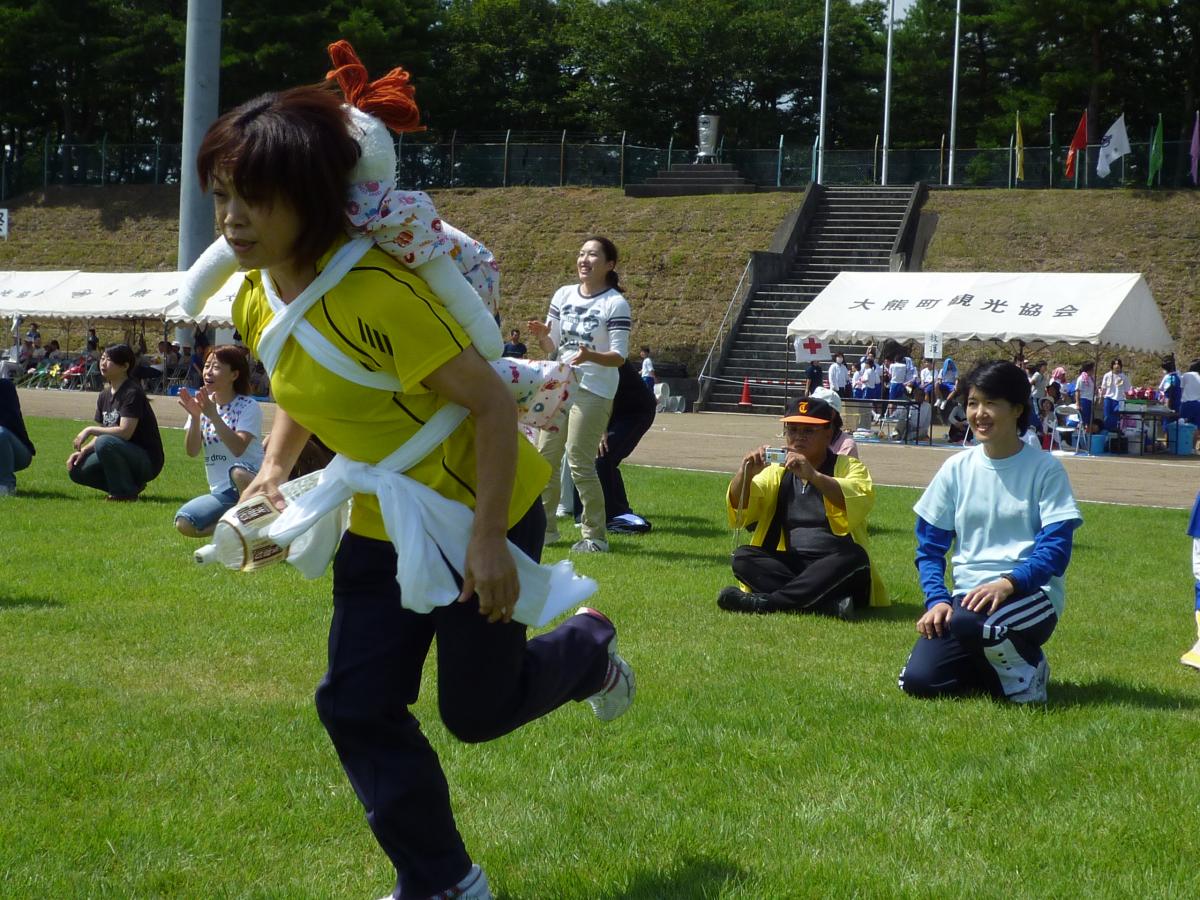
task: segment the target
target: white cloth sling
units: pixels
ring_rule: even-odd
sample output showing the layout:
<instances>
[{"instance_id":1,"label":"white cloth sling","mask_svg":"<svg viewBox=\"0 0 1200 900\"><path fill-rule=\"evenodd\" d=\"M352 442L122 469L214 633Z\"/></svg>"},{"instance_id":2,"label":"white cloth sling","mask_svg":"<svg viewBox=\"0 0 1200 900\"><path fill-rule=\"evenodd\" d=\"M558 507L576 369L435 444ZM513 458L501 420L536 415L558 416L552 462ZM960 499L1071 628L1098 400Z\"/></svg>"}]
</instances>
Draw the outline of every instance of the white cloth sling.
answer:
<instances>
[{"instance_id":1,"label":"white cloth sling","mask_svg":"<svg viewBox=\"0 0 1200 900\"><path fill-rule=\"evenodd\" d=\"M396 577L404 607L422 614L455 601L460 592L446 561L460 573L465 572L467 543L475 512L403 474L442 443L466 417L469 411L456 404L446 404L403 445L375 465L351 460L338 454L322 472L317 487L293 501L267 531L268 538L285 547L310 530L326 528L332 519L341 520L341 511L354 493L371 493L378 496L385 527L398 556ZM347 357L303 318L308 309L336 284L373 244L367 237L344 244L314 281L297 298L286 304L277 296L268 271L262 271L263 288L274 315L261 334L258 354L272 377L288 337L295 338L300 347L325 368L354 383L391 392L404 389L395 375L369 372ZM520 594L512 615L517 621L540 628L598 590L595 580L576 575L569 560L550 566L539 565L509 540L508 545L518 571ZM312 541L308 552L288 560L310 578L316 577L326 569L333 553L325 541Z\"/></svg>"}]
</instances>

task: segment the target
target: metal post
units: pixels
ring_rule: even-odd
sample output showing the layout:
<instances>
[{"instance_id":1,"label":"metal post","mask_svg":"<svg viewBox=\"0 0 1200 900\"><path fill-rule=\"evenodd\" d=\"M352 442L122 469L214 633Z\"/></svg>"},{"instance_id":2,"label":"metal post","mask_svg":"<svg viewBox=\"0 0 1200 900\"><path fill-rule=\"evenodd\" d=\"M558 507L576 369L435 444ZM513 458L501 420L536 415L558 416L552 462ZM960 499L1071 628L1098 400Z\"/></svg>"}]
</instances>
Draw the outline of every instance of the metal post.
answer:
<instances>
[{"instance_id":1,"label":"metal post","mask_svg":"<svg viewBox=\"0 0 1200 900\"><path fill-rule=\"evenodd\" d=\"M819 152L819 137L814 142L812 154L810 162L811 164L810 182L817 183L817 163Z\"/></svg>"},{"instance_id":2,"label":"metal post","mask_svg":"<svg viewBox=\"0 0 1200 900\"><path fill-rule=\"evenodd\" d=\"M560 188L565 184L565 146L566 128L562 132L562 137L560 147Z\"/></svg>"},{"instance_id":3,"label":"metal post","mask_svg":"<svg viewBox=\"0 0 1200 900\"><path fill-rule=\"evenodd\" d=\"M160 155L161 147L161 139L157 137L155 139L155 148L154 177L153 182L156 186L159 182Z\"/></svg>"},{"instance_id":4,"label":"metal post","mask_svg":"<svg viewBox=\"0 0 1200 900\"><path fill-rule=\"evenodd\" d=\"M882 170L881 185L888 186L888 160L890 144L890 108L892 77L893 43L893 35L895 16L895 0L889 0L885 86L885 101L884 114Z\"/></svg>"},{"instance_id":5,"label":"metal post","mask_svg":"<svg viewBox=\"0 0 1200 900\"><path fill-rule=\"evenodd\" d=\"M626 133L624 130L622 134L620 150L620 181L619 186L624 189L625 177L625 160L626 138Z\"/></svg>"},{"instance_id":6,"label":"metal post","mask_svg":"<svg viewBox=\"0 0 1200 900\"><path fill-rule=\"evenodd\" d=\"M1054 172L1054 131L1053 126L1054 114L1052 111L1049 115L1049 144L1048 148L1049 160L1049 187L1053 188Z\"/></svg>"},{"instance_id":7,"label":"metal post","mask_svg":"<svg viewBox=\"0 0 1200 900\"><path fill-rule=\"evenodd\" d=\"M821 80L819 114L819 130L817 148L816 183L823 183L823 164L825 148L826 120L826 106L828 71L828 63L830 15L830 0L825 0Z\"/></svg>"},{"instance_id":8,"label":"metal post","mask_svg":"<svg viewBox=\"0 0 1200 900\"><path fill-rule=\"evenodd\" d=\"M877 132L873 149L872 162L872 183L875 183L879 175L879 165L880 137Z\"/></svg>"},{"instance_id":9,"label":"metal post","mask_svg":"<svg viewBox=\"0 0 1200 900\"><path fill-rule=\"evenodd\" d=\"M502 186L507 187L508 182L509 145L511 134L511 128L506 130L506 134L504 148L503 169L502 180Z\"/></svg>"},{"instance_id":10,"label":"metal post","mask_svg":"<svg viewBox=\"0 0 1200 900\"><path fill-rule=\"evenodd\" d=\"M203 136L217 116L219 87L221 0L187 0L183 128L181 168L180 209L177 267L181 270L187 269L213 241L214 208L211 199L203 194L194 162Z\"/></svg>"},{"instance_id":11,"label":"metal post","mask_svg":"<svg viewBox=\"0 0 1200 900\"><path fill-rule=\"evenodd\" d=\"M784 135L780 134L777 163L777 168L776 187L781 187L782 177L783 152L784 140Z\"/></svg>"},{"instance_id":12,"label":"metal post","mask_svg":"<svg viewBox=\"0 0 1200 900\"><path fill-rule=\"evenodd\" d=\"M673 143L674 137L673 132L669 140L669 141L666 171L670 172L673 150Z\"/></svg>"},{"instance_id":13,"label":"metal post","mask_svg":"<svg viewBox=\"0 0 1200 900\"><path fill-rule=\"evenodd\" d=\"M945 161L946 139L945 133L942 134L939 154L939 184L945 184Z\"/></svg>"},{"instance_id":14,"label":"metal post","mask_svg":"<svg viewBox=\"0 0 1200 900\"><path fill-rule=\"evenodd\" d=\"M950 132L949 173L948 185L953 187L956 149L956 132L958 93L959 53L961 16L961 0L956 0L955 27L953 62L952 97Z\"/></svg>"}]
</instances>

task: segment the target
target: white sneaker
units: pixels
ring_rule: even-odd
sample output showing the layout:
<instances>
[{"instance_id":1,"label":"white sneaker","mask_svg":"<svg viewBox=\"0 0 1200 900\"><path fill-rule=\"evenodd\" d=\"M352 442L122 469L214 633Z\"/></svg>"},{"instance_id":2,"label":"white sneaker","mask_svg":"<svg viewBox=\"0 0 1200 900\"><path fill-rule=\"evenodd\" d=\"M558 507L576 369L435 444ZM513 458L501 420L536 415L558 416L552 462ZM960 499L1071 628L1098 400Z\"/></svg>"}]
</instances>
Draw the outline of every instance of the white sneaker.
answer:
<instances>
[{"instance_id":1,"label":"white sneaker","mask_svg":"<svg viewBox=\"0 0 1200 900\"><path fill-rule=\"evenodd\" d=\"M578 553L608 552L609 546L606 540L598 539L586 539L586 538L574 544L571 548L571 552Z\"/></svg>"},{"instance_id":2,"label":"white sneaker","mask_svg":"<svg viewBox=\"0 0 1200 900\"><path fill-rule=\"evenodd\" d=\"M473 864L469 872L458 884L446 890L433 895L429 900L494 900L494 896L490 889L486 875L479 865Z\"/></svg>"},{"instance_id":3,"label":"white sneaker","mask_svg":"<svg viewBox=\"0 0 1200 900\"><path fill-rule=\"evenodd\" d=\"M494 896L490 890L485 873L478 864L473 864L467 875L454 886L433 894L428 900L495 900ZM393 900L395 894L389 894L379 900Z\"/></svg>"},{"instance_id":4,"label":"white sneaker","mask_svg":"<svg viewBox=\"0 0 1200 900\"><path fill-rule=\"evenodd\" d=\"M617 640L615 634L608 644L608 668L600 691L586 699L595 714L601 721L612 721L628 711L634 699L636 691L636 680L631 665L617 653ZM607 622L610 621L603 614L589 607L580 607L576 614L591 615Z\"/></svg>"},{"instance_id":5,"label":"white sneaker","mask_svg":"<svg viewBox=\"0 0 1200 900\"><path fill-rule=\"evenodd\" d=\"M1008 696L1008 700L1013 703L1024 704L1034 703L1043 704L1047 703L1047 685L1049 677L1049 667L1047 659L1044 655L1036 668L1029 685L1023 690Z\"/></svg>"}]
</instances>

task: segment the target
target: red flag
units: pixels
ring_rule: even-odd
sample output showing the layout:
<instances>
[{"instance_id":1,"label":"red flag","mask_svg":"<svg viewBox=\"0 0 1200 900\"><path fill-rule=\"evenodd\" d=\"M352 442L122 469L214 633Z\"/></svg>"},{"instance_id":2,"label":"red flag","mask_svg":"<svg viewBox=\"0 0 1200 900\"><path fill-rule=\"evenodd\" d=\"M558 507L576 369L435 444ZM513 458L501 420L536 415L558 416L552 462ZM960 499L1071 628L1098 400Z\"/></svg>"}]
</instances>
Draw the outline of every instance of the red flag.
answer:
<instances>
[{"instance_id":1,"label":"red flag","mask_svg":"<svg viewBox=\"0 0 1200 900\"><path fill-rule=\"evenodd\" d=\"M1069 146L1068 152L1065 163L1065 176L1072 179L1075 174L1076 153L1080 151L1086 151L1087 141L1087 114L1085 110Z\"/></svg>"}]
</instances>

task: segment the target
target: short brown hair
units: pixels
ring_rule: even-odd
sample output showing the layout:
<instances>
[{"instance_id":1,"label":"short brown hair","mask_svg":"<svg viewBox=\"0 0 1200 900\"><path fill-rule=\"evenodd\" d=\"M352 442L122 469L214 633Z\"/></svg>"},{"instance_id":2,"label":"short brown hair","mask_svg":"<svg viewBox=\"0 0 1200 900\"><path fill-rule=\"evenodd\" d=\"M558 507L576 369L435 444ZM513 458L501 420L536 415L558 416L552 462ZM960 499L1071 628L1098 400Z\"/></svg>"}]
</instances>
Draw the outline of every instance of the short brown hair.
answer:
<instances>
[{"instance_id":1,"label":"short brown hair","mask_svg":"<svg viewBox=\"0 0 1200 900\"><path fill-rule=\"evenodd\" d=\"M230 367L235 373L233 388L236 394L247 395L251 394L249 357L245 348L236 345L228 344L210 347L205 357L206 364L209 357L214 356L221 362Z\"/></svg>"},{"instance_id":2,"label":"short brown hair","mask_svg":"<svg viewBox=\"0 0 1200 900\"><path fill-rule=\"evenodd\" d=\"M201 144L196 162L201 188L208 191L217 172L224 169L238 194L253 205L270 205L280 198L295 210L303 225L292 251L303 262L316 261L344 230L344 212L349 173L360 158L360 145L349 135L347 114L335 92L322 85L309 85L261 95L224 114L210 127Z\"/></svg>"}]
</instances>

